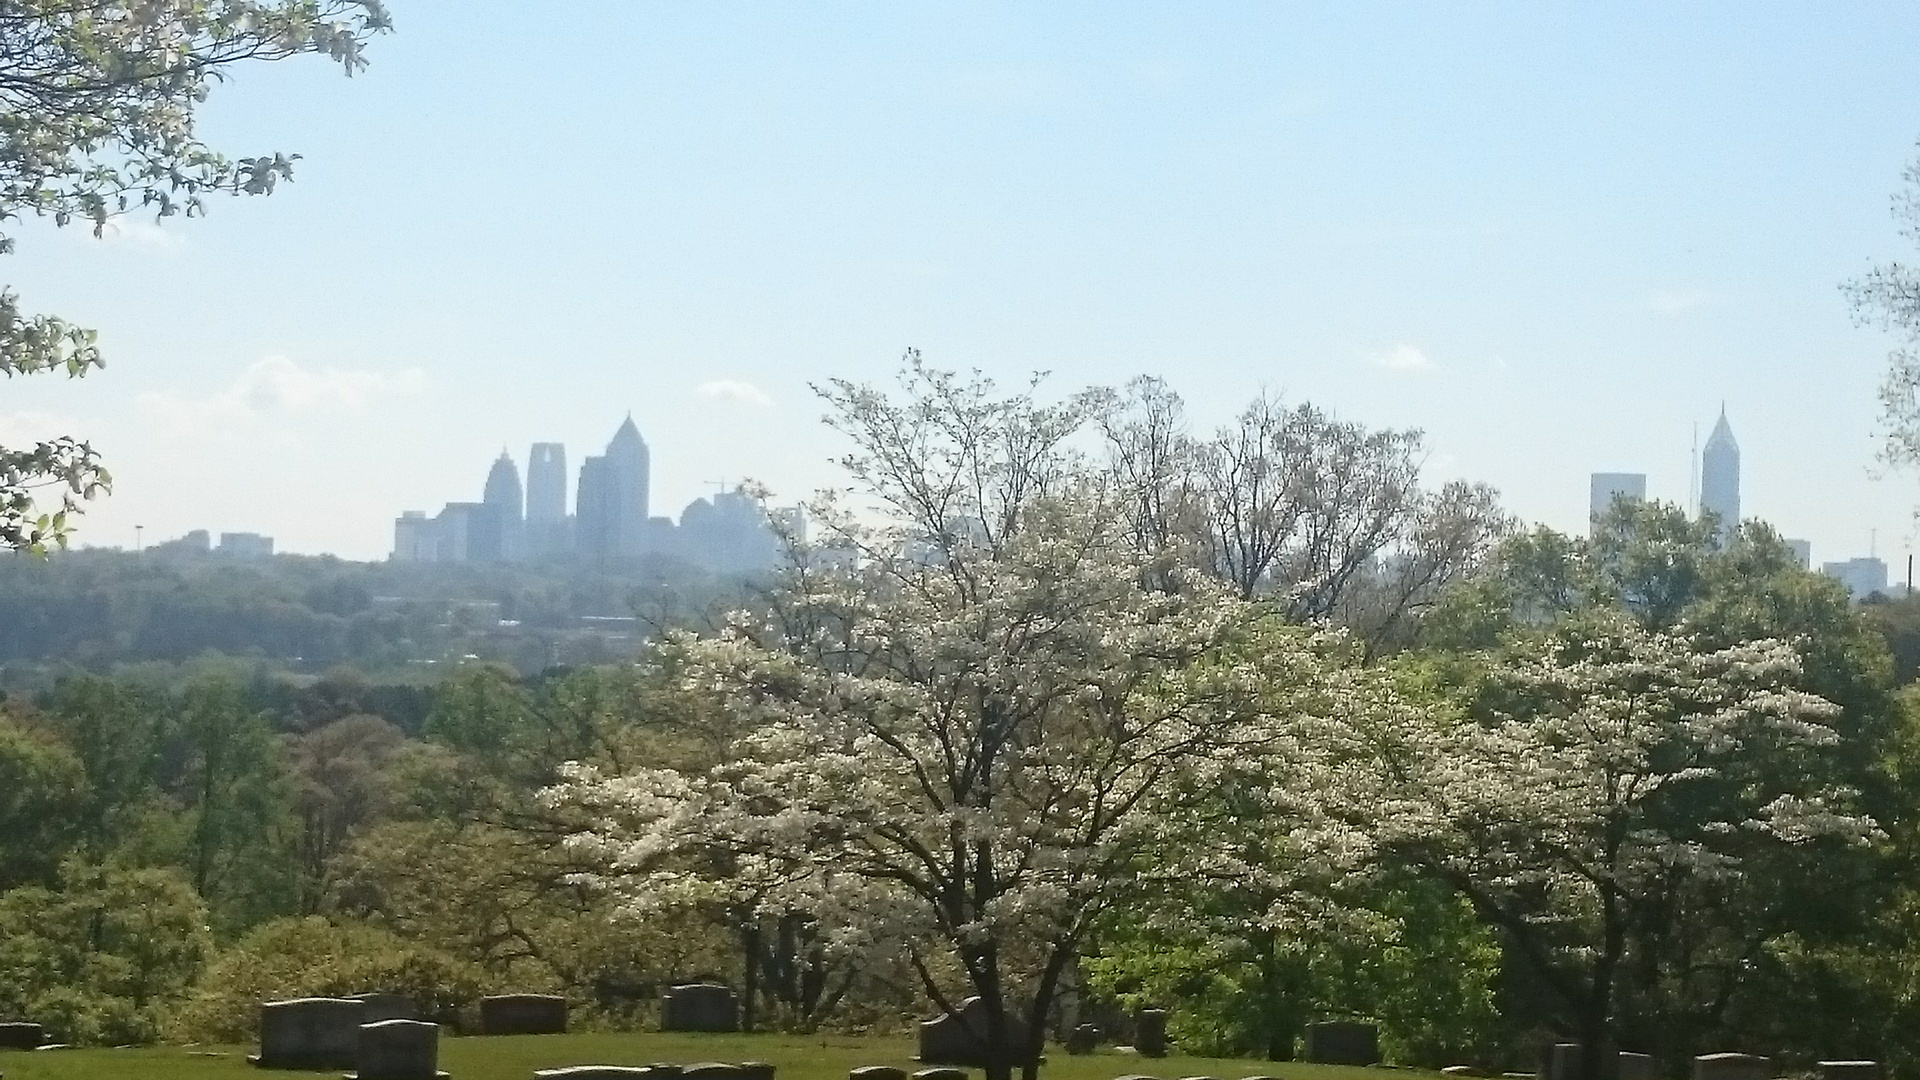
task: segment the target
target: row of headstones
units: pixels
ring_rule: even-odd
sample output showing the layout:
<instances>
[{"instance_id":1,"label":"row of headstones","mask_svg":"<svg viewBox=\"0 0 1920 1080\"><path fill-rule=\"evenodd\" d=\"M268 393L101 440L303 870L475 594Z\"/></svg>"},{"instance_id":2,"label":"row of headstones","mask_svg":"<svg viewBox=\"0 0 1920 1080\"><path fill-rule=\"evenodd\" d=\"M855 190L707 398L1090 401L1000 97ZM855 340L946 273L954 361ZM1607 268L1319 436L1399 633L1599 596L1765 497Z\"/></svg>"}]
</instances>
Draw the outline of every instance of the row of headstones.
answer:
<instances>
[{"instance_id":1,"label":"row of headstones","mask_svg":"<svg viewBox=\"0 0 1920 1080\"><path fill-rule=\"evenodd\" d=\"M267 1002L260 1008L259 1053L249 1059L261 1067L285 1069L346 1068L361 1060L362 1032L366 1026L386 1022L422 1023L414 1003L401 995L369 994L346 998L306 998ZM565 998L548 995L501 995L482 999L480 1004L481 1030L489 1034L526 1034L565 1033L568 1007Z\"/></svg>"},{"instance_id":2,"label":"row of headstones","mask_svg":"<svg viewBox=\"0 0 1920 1080\"><path fill-rule=\"evenodd\" d=\"M533 1075L535 1080L685 1080L775 1080L775 1065L764 1062L726 1063L722 1062L703 1062L689 1065L659 1063L643 1066L581 1065L538 1070Z\"/></svg>"},{"instance_id":3,"label":"row of headstones","mask_svg":"<svg viewBox=\"0 0 1920 1080\"><path fill-rule=\"evenodd\" d=\"M403 1019L391 1019L357 1025L354 1033L353 1076L361 1080L445 1080L447 1074L438 1070L437 1057L440 1026L434 1023ZM338 1059L301 1065L278 1063L266 1059L264 1054L248 1058L254 1065L270 1068L326 1068L341 1067Z\"/></svg>"},{"instance_id":4,"label":"row of headstones","mask_svg":"<svg viewBox=\"0 0 1920 1080\"><path fill-rule=\"evenodd\" d=\"M1768 1057L1736 1053L1715 1053L1694 1057L1692 1071L1692 1080L1772 1080L1774 1074L1773 1061ZM1581 1043L1557 1043L1543 1050L1538 1080L1572 1080L1579 1075ZM1877 1061L1820 1061L1818 1065L1821 1080L1879 1080L1881 1069ZM1656 1060L1650 1055L1628 1052L1618 1052L1617 1080L1657 1080L1660 1074Z\"/></svg>"},{"instance_id":5,"label":"row of headstones","mask_svg":"<svg viewBox=\"0 0 1920 1080\"><path fill-rule=\"evenodd\" d=\"M260 1018L260 1050L255 1063L271 1068L347 1068L357 1060L360 1027L378 1021L423 1019L411 1000L397 994L366 994L345 998L304 998L264 1003ZM481 1035L563 1034L567 1031L568 1005L564 997L539 994L514 994L483 997L479 1005ZM661 1027L668 1031L730 1032L738 1029L738 1004L730 988L709 984L688 984L670 988L662 1000ZM38 1025L13 1025L32 1028L34 1046L41 1040Z\"/></svg>"}]
</instances>

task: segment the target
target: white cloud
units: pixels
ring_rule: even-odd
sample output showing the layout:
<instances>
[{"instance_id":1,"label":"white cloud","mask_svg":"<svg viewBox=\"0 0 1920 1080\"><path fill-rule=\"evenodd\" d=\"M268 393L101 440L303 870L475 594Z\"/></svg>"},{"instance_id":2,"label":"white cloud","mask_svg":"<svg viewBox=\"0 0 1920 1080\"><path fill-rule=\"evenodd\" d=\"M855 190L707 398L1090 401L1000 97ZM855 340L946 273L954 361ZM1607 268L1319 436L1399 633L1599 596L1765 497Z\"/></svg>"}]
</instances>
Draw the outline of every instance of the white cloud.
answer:
<instances>
[{"instance_id":1,"label":"white cloud","mask_svg":"<svg viewBox=\"0 0 1920 1080\"><path fill-rule=\"evenodd\" d=\"M763 407L772 406L772 400L770 396L750 382L729 379L706 382L697 387L697 393L704 397L716 399L737 401Z\"/></svg>"},{"instance_id":2,"label":"white cloud","mask_svg":"<svg viewBox=\"0 0 1920 1080\"><path fill-rule=\"evenodd\" d=\"M1657 313L1665 315L1677 315L1700 307L1706 304L1711 298L1707 292L1695 289L1658 291L1649 295L1647 302L1649 307Z\"/></svg>"},{"instance_id":3,"label":"white cloud","mask_svg":"<svg viewBox=\"0 0 1920 1080\"><path fill-rule=\"evenodd\" d=\"M160 418L184 424L233 423L311 413L359 413L379 399L411 395L425 388L426 376L418 367L392 373L325 367L311 370L284 356L269 356L248 366L232 384L209 397L191 398L165 393L149 393L139 399L143 408Z\"/></svg>"},{"instance_id":4,"label":"white cloud","mask_svg":"<svg viewBox=\"0 0 1920 1080\"><path fill-rule=\"evenodd\" d=\"M0 446L21 449L36 443L64 435L77 435L77 422L69 418L41 411L23 410L11 412L0 412Z\"/></svg>"},{"instance_id":5,"label":"white cloud","mask_svg":"<svg viewBox=\"0 0 1920 1080\"><path fill-rule=\"evenodd\" d=\"M1403 372L1415 372L1430 371L1436 366L1430 357L1421 349L1411 344L1401 343L1383 352L1373 355L1372 360L1375 365L1392 371Z\"/></svg>"}]
</instances>

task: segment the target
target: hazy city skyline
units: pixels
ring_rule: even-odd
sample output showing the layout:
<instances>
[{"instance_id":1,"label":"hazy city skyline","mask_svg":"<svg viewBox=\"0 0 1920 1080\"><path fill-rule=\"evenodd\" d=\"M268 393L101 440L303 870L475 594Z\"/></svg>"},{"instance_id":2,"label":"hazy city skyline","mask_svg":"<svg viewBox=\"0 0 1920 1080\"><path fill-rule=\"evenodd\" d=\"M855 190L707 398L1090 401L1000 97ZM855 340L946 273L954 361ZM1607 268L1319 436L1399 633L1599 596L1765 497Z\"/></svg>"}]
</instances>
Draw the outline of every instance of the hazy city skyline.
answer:
<instances>
[{"instance_id":1,"label":"hazy city skyline","mask_svg":"<svg viewBox=\"0 0 1920 1080\"><path fill-rule=\"evenodd\" d=\"M1429 478L1486 480L1521 518L1584 533L1583 475L1613 469L1645 473L1649 497L1687 501L1693 424L1709 427L1723 398L1741 433L1743 511L1812 541L1817 560L1879 552L1901 566L1919 483L1868 479L1885 336L1853 326L1837 284L1904 248L1886 209L1919 132L1920 88L1909 78L1920 14L1905 9L1544 12L1522 4L1435 14L1344 5L1279 11L1258 5L928 9L632 8L586 4L567 19L522 26L502 4L411 6L361 78L290 67L246 72L246 94L214 94L204 125L216 143L298 151L297 181L268 200L218 201L207 219L161 226L134 216L101 240L28 222L14 260L23 304L98 326L110 366L82 381L39 379L10 384L0 443L59 431L90 437L106 456L118 490L89 509L78 542L128 547L197 528L274 535L278 550L383 558L399 510L479 497L472 462L539 440L596 448L605 440L603 401L628 406L654 449L655 502L672 507L751 475L788 503L839 479L808 383L836 377L883 382L909 345L940 367L981 368L1010 384L1047 368L1059 393L1148 373L1166 376L1206 430L1264 386L1372 426L1426 429ZM498 158L501 129L524 142L513 155L578 173L568 199L525 201L518 165Z\"/></svg>"}]
</instances>

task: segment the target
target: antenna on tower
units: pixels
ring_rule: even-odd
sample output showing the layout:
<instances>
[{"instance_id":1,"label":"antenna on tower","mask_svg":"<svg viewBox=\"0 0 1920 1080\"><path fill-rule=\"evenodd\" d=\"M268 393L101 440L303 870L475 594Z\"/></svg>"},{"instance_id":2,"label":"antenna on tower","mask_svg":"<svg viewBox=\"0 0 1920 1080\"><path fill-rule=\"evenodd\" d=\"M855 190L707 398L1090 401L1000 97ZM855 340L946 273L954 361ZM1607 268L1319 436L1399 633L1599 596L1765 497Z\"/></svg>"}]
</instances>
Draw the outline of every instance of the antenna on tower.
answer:
<instances>
[{"instance_id":1,"label":"antenna on tower","mask_svg":"<svg viewBox=\"0 0 1920 1080\"><path fill-rule=\"evenodd\" d=\"M1692 439L1689 464L1689 510L1690 516L1697 518L1699 514L1699 497L1700 493L1699 474L1699 454L1698 423L1696 420L1693 424Z\"/></svg>"}]
</instances>

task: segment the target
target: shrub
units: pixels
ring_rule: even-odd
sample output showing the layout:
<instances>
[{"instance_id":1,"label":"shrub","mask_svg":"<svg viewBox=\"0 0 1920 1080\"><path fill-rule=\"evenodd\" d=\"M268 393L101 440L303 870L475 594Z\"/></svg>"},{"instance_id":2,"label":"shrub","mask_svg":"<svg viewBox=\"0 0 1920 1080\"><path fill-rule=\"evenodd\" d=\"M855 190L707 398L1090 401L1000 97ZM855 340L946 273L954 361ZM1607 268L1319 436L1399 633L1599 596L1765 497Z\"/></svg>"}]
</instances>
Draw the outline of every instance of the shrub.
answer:
<instances>
[{"instance_id":1,"label":"shrub","mask_svg":"<svg viewBox=\"0 0 1920 1080\"><path fill-rule=\"evenodd\" d=\"M308 917L283 919L261 925L221 952L211 961L194 991L172 1017L168 1034L181 1041L235 1043L251 1041L257 1033L259 1007L264 1001L303 996L345 996L369 991L408 995L428 1016L448 1016L486 992L484 977L473 965L373 926Z\"/></svg>"}]
</instances>

